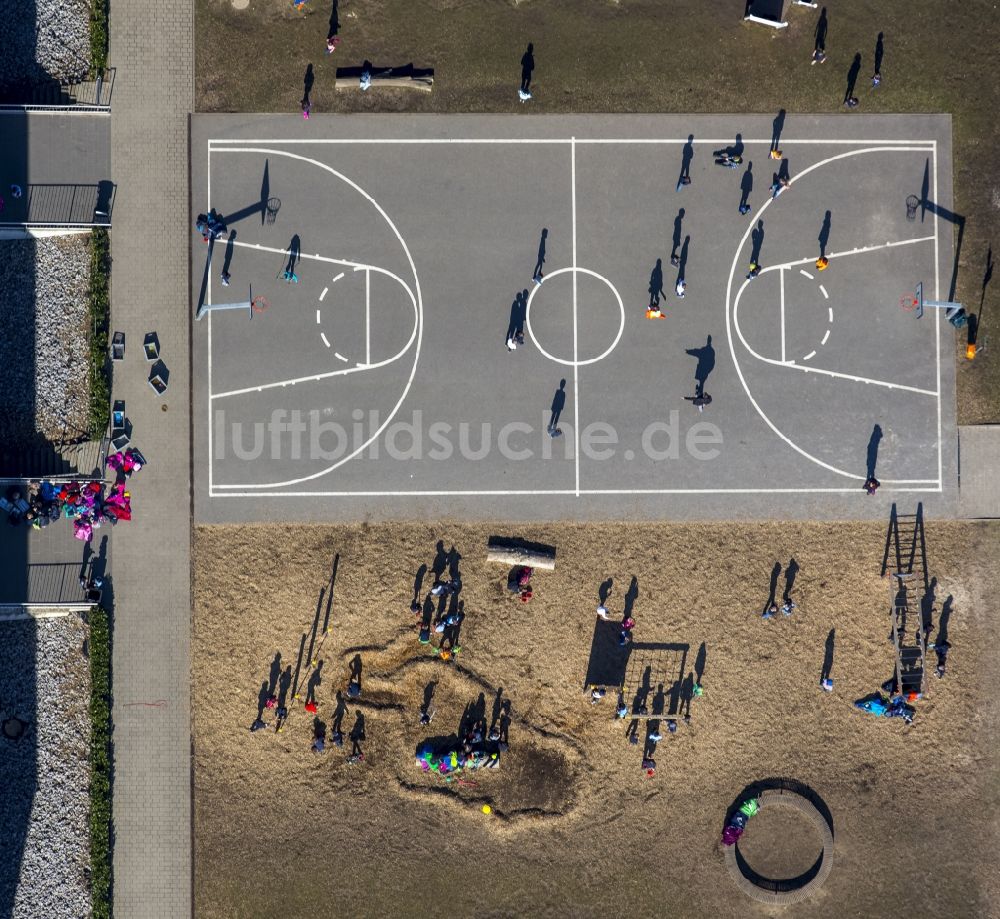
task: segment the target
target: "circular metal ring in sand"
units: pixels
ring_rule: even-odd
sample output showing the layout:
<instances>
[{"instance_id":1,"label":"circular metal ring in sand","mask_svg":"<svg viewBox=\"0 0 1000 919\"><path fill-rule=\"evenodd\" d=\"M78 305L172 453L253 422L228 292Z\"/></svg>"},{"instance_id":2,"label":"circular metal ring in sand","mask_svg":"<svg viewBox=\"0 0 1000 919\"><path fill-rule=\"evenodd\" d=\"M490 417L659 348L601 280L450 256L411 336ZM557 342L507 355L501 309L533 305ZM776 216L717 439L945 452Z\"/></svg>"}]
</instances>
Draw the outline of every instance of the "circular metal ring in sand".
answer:
<instances>
[{"instance_id":1,"label":"circular metal ring in sand","mask_svg":"<svg viewBox=\"0 0 1000 919\"><path fill-rule=\"evenodd\" d=\"M773 905L794 903L804 899L823 885L832 867L834 837L831 824L815 805L800 793L787 788L771 788L761 792L759 799L760 810L770 807L779 806L796 809L806 816L814 824L822 843L822 849L818 859L807 871L795 878L780 880L773 880L759 875L747 862L739 850L739 843L725 848L724 855L727 868L741 890L756 901Z\"/></svg>"}]
</instances>

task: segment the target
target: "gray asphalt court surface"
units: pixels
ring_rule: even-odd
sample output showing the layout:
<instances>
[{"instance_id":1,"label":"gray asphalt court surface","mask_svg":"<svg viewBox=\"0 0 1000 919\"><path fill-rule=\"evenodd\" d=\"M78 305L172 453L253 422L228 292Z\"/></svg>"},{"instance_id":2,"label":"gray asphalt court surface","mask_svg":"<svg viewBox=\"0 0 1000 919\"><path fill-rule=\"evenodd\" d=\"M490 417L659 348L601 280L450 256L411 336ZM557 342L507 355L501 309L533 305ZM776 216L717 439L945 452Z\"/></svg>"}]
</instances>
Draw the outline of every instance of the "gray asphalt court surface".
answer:
<instances>
[{"instance_id":1,"label":"gray asphalt court surface","mask_svg":"<svg viewBox=\"0 0 1000 919\"><path fill-rule=\"evenodd\" d=\"M767 116L315 116L195 116L192 120L192 309L267 300L265 311L212 309L193 323L196 518L199 522L419 518L601 519L822 518L882 517L893 500L952 517L957 506L953 331L940 310L909 311L918 281L926 298L947 299L953 260L950 116L787 116L772 159L773 119ZM195 215L211 207L226 217L228 232L208 247L193 227ZM736 169L718 165L712 152L728 148L743 159ZM861 488L871 466L883 485L873 498ZM778 172L789 180L777 198L770 191ZM910 194L921 200L910 220L905 203ZM664 318L646 318L653 299ZM532 280L544 242L541 279ZM219 283L225 263L233 283ZM752 260L762 269L747 280Z\"/></svg>"}]
</instances>

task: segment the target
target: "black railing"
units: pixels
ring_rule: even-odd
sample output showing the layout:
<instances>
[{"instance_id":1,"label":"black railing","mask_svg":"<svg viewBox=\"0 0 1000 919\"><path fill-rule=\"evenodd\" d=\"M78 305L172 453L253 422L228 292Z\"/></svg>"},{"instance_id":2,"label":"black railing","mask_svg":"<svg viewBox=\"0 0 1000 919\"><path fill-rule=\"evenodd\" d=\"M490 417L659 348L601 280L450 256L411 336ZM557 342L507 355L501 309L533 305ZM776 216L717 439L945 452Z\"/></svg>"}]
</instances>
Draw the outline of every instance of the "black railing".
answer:
<instances>
[{"instance_id":1,"label":"black railing","mask_svg":"<svg viewBox=\"0 0 1000 919\"><path fill-rule=\"evenodd\" d=\"M67 227L110 226L116 189L112 182L104 181L94 184L28 184L19 198L8 197L5 209L0 215L0 226Z\"/></svg>"},{"instance_id":2,"label":"black railing","mask_svg":"<svg viewBox=\"0 0 1000 919\"><path fill-rule=\"evenodd\" d=\"M110 111L116 68L108 68L94 78L75 82L64 82L53 80L36 83L28 83L9 88L0 97L0 108L35 109L55 108L68 110L95 111Z\"/></svg>"}]
</instances>

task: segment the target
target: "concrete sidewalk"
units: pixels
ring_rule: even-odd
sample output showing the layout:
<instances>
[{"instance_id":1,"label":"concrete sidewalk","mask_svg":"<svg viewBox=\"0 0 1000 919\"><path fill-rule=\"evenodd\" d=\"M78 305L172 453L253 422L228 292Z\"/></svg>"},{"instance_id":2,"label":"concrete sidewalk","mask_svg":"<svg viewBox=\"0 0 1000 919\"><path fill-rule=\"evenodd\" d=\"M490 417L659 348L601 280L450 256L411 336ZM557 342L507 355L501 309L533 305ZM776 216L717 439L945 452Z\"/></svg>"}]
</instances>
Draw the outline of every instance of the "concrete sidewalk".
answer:
<instances>
[{"instance_id":1,"label":"concrete sidewalk","mask_svg":"<svg viewBox=\"0 0 1000 919\"><path fill-rule=\"evenodd\" d=\"M190 526L188 240L184 231L188 212L187 131L194 91L193 12L191 0L111 0L111 63L117 67L112 134L112 174L118 187L113 235L112 329L126 332L127 359L115 367L113 398L123 399L134 428L133 440L150 463L132 485L134 522L116 533L114 552L115 616L113 657L115 773L114 803L115 839L114 875L116 916L164 919L190 915L192 901L189 664L190 618ZM144 333L157 331L163 360L170 371L168 391L158 397L147 381L149 367L140 348Z\"/></svg>"}]
</instances>

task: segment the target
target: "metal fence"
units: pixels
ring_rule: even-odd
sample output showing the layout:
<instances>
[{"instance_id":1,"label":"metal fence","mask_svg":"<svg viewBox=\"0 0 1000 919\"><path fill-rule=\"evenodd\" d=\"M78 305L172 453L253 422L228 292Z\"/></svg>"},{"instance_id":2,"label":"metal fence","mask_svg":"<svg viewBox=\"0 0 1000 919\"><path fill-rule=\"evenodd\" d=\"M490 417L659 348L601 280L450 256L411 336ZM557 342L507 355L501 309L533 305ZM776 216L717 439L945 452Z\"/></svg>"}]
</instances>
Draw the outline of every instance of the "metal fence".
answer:
<instances>
[{"instance_id":1,"label":"metal fence","mask_svg":"<svg viewBox=\"0 0 1000 919\"><path fill-rule=\"evenodd\" d=\"M35 227L81 227L110 226L116 188L111 181L103 181L95 184L28 184L20 198L9 200L0 220L0 226Z\"/></svg>"},{"instance_id":2,"label":"metal fence","mask_svg":"<svg viewBox=\"0 0 1000 919\"><path fill-rule=\"evenodd\" d=\"M108 68L93 79L70 83L54 80L21 86L7 92L0 103L0 109L35 110L46 110L110 112L116 68Z\"/></svg>"}]
</instances>

